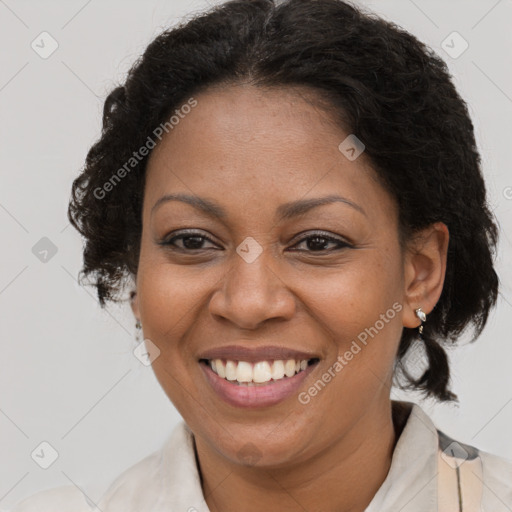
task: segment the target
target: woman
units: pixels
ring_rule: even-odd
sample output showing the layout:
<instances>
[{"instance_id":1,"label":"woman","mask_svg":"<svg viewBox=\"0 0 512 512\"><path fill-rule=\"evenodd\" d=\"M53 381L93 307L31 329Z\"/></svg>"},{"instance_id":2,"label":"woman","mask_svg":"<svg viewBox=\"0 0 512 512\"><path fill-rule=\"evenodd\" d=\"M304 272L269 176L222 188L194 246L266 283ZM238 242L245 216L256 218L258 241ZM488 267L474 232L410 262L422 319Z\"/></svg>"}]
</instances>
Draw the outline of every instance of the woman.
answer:
<instances>
[{"instance_id":1,"label":"woman","mask_svg":"<svg viewBox=\"0 0 512 512\"><path fill-rule=\"evenodd\" d=\"M497 298L498 280L492 263L498 229L489 210L471 121L442 61L409 33L338 0L236 0L215 8L157 37L130 71L125 84L112 91L105 102L102 136L88 153L85 167L74 183L68 217L85 239L83 275L93 277L101 305L122 299L132 283L131 307L145 341L143 354L184 421L175 428L164 447L121 474L94 509L105 511L311 511L359 512L512 510L512 462L453 440L438 430L419 405L390 399L394 378L441 401L457 400L449 388L449 367L443 344L454 342L470 326L478 337ZM90 510L86 497L73 486L39 493L14 510ZM427 369L416 379L404 363L412 345L421 342Z\"/></svg>"}]
</instances>

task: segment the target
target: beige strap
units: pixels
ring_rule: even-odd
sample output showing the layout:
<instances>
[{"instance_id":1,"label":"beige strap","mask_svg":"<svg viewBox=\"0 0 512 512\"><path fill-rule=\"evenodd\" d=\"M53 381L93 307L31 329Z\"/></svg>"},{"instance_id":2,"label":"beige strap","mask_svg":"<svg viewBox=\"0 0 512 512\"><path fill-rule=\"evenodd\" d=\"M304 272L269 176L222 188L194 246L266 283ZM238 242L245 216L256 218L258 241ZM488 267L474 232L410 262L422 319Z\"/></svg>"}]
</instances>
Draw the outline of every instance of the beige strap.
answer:
<instances>
[{"instance_id":1,"label":"beige strap","mask_svg":"<svg viewBox=\"0 0 512 512\"><path fill-rule=\"evenodd\" d=\"M438 512L482 512L483 474L482 462L480 457L476 457L471 459L457 457L449 448L444 451L438 450Z\"/></svg>"}]
</instances>

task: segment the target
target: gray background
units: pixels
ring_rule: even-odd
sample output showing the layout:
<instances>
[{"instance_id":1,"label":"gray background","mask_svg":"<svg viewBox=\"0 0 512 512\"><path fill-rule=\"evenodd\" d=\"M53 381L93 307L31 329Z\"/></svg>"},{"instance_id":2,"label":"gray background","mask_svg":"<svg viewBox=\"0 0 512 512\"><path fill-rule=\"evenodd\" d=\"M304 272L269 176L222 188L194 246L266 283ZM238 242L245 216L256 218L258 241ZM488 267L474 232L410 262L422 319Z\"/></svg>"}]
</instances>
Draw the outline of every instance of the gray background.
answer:
<instances>
[{"instance_id":1,"label":"gray background","mask_svg":"<svg viewBox=\"0 0 512 512\"><path fill-rule=\"evenodd\" d=\"M94 501L105 491L109 482L123 470L160 446L180 417L161 390L151 370L134 358L134 323L128 306L100 310L92 288L80 287L75 280L81 265L81 238L67 222L66 209L72 181L83 164L87 150L100 134L103 99L152 39L165 27L207 6L207 2L100 0L44 1L0 0L0 177L0 223L2 238L0 257L0 341L0 507L5 508L40 489L72 483L84 489ZM510 0L378 0L358 2L402 26L435 49L448 63L458 89L469 104L482 157L492 207L502 227L497 265L502 284L500 301L478 343L461 347L451 354L454 390L460 397L460 407L420 402L441 429L459 440L512 459L512 378L511 374L512 254L512 177L510 152L512 111L511 30L512 4ZM42 441L48 441L60 455L53 465L44 471L29 456ZM45 60L30 45L44 30L50 33L60 46ZM448 56L441 44L455 30L470 44L467 50L457 58ZM33 247L46 236L58 250L43 263L33 252ZM416 395L394 392L392 397L420 401ZM450 43L457 51L461 42Z\"/></svg>"}]
</instances>

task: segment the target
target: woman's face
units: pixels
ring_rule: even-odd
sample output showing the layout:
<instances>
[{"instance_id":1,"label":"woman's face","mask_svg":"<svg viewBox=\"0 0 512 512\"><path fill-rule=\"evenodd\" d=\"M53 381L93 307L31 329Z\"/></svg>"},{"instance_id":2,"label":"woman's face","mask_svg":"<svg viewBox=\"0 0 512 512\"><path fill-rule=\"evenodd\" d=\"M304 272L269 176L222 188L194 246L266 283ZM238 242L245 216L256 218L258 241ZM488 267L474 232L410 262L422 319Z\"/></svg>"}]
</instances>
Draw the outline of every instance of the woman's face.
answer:
<instances>
[{"instance_id":1,"label":"woman's face","mask_svg":"<svg viewBox=\"0 0 512 512\"><path fill-rule=\"evenodd\" d=\"M152 365L159 382L203 447L235 463L282 467L314 456L351 432L363 433L376 414L386 415L393 363L404 324L418 325L404 304L408 274L406 259L399 246L396 204L376 179L363 154L354 160L351 149L343 152L338 148L348 135L325 120L327 116L290 89L261 90L251 86L234 86L224 89L211 89L195 97L197 104L155 147L148 162L143 211L143 228L134 313L142 321L144 336L161 350ZM215 374L202 359L221 358L235 374L240 360L239 377L261 379L275 371L276 382L253 386L232 382ZM314 363L294 377L282 377L281 362L289 359L310 360ZM180 194L215 206L208 211L181 200L158 201L169 194ZM309 201L334 196L341 198L308 208ZM168 245L162 244L183 231L192 230Z\"/></svg>"}]
</instances>

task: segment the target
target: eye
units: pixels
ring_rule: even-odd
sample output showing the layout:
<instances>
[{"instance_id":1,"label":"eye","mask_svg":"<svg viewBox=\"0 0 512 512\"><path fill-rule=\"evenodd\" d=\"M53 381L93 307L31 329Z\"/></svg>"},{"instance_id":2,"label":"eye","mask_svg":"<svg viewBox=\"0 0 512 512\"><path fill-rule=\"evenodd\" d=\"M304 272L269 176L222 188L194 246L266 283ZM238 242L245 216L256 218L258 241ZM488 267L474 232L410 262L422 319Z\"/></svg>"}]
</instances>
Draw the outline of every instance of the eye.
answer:
<instances>
[{"instance_id":1,"label":"eye","mask_svg":"<svg viewBox=\"0 0 512 512\"><path fill-rule=\"evenodd\" d=\"M186 252L209 249L211 247L204 247L203 244L207 241L213 243L211 240L200 232L190 230L186 230L180 232L171 238L167 238L159 242L160 245Z\"/></svg>"},{"instance_id":2,"label":"eye","mask_svg":"<svg viewBox=\"0 0 512 512\"><path fill-rule=\"evenodd\" d=\"M300 240L292 247L296 247L305 243L307 249L291 249L308 252L331 252L346 248L354 247L344 240L322 232L314 232ZM330 244L332 248L327 248ZM334 249L332 246L334 244Z\"/></svg>"},{"instance_id":3,"label":"eye","mask_svg":"<svg viewBox=\"0 0 512 512\"><path fill-rule=\"evenodd\" d=\"M217 249L218 247L211 239L200 232L192 230L187 230L178 232L168 239L168 237L158 243L160 245L183 252L187 252L200 251L210 249ZM314 232L301 239L293 246L292 251L311 252L331 252L342 249L352 247L352 245L341 238L335 237L324 232ZM210 242L214 247L205 247L204 244ZM305 247L300 248L300 244L305 244Z\"/></svg>"}]
</instances>

